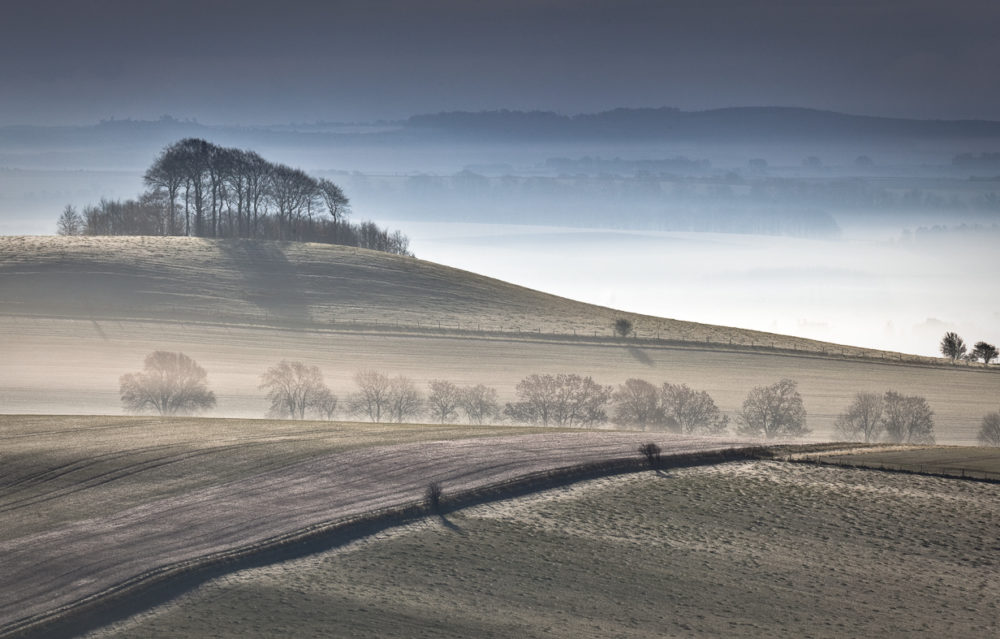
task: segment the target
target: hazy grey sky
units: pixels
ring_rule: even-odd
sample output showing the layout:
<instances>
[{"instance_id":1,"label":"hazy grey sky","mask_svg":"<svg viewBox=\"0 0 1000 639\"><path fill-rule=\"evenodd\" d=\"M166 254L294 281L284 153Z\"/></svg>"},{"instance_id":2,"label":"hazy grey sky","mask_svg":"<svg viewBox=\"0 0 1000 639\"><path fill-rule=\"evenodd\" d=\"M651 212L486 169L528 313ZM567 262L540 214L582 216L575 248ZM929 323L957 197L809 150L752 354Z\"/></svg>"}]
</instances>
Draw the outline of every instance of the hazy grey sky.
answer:
<instances>
[{"instance_id":1,"label":"hazy grey sky","mask_svg":"<svg viewBox=\"0 0 1000 639\"><path fill-rule=\"evenodd\" d=\"M213 123L393 119L423 112L509 108L585 112L624 106L674 106L691 109L746 105L789 105L893 116L1000 119L1000 84L995 81L1000 54L1000 4L994 0L512 0L478 2L474 0L234 1L43 0L5 4L0 30L0 123L87 123L109 117L150 119L166 113Z\"/></svg>"}]
</instances>

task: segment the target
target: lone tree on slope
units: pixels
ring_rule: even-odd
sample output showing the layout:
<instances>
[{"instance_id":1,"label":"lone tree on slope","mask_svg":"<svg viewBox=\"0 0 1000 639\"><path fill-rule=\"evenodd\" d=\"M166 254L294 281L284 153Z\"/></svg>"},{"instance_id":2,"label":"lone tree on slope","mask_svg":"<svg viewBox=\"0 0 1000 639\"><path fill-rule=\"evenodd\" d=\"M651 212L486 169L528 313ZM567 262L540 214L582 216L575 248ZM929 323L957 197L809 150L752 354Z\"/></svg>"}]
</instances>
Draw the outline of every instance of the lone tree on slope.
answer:
<instances>
[{"instance_id":1,"label":"lone tree on slope","mask_svg":"<svg viewBox=\"0 0 1000 639\"><path fill-rule=\"evenodd\" d=\"M998 358L998 349L994 345L981 341L976 343L971 353L974 358L983 360L984 364L989 365L992 360Z\"/></svg>"},{"instance_id":2,"label":"lone tree on slope","mask_svg":"<svg viewBox=\"0 0 1000 639\"><path fill-rule=\"evenodd\" d=\"M125 374L120 377L120 395L124 410L130 413L154 412L162 415L191 414L214 407L216 403L216 396L207 388L207 375L204 369L188 356L179 352L155 351L145 358L143 372Z\"/></svg>"},{"instance_id":3,"label":"lone tree on slope","mask_svg":"<svg viewBox=\"0 0 1000 639\"><path fill-rule=\"evenodd\" d=\"M628 337L634 330L633 322L626 318L619 318L614 321L613 327L616 334L623 338Z\"/></svg>"},{"instance_id":4,"label":"lone tree on slope","mask_svg":"<svg viewBox=\"0 0 1000 639\"><path fill-rule=\"evenodd\" d=\"M770 386L758 386L751 390L746 399L738 416L739 425L738 433L742 435L763 436L768 439L784 436L802 436L811 432L806 426L806 413L801 396L797 390L797 383L789 379L784 379Z\"/></svg>"},{"instance_id":5,"label":"lone tree on slope","mask_svg":"<svg viewBox=\"0 0 1000 639\"><path fill-rule=\"evenodd\" d=\"M940 346L940 350L943 355L950 358L954 362L961 358L965 354L967 349L964 341L956 332L947 332L942 339Z\"/></svg>"}]
</instances>

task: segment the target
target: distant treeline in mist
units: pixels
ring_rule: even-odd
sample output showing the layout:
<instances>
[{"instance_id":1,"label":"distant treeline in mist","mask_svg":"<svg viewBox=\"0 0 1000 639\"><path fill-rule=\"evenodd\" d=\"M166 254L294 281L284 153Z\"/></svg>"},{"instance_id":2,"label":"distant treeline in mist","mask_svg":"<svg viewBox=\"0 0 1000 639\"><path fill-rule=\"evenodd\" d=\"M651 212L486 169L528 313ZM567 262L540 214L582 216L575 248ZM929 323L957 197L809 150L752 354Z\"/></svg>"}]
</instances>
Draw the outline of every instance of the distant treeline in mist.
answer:
<instances>
[{"instance_id":1,"label":"distant treeline in mist","mask_svg":"<svg viewBox=\"0 0 1000 639\"><path fill-rule=\"evenodd\" d=\"M566 115L545 111L519 111L503 110L472 112L450 112L412 116L404 124L409 130L422 129L466 139L643 139L688 140L811 139L815 140L872 139L939 139L1000 138L1000 122L969 120L923 120L866 116L795 107L737 107L698 111L685 111L670 107L656 108L620 108L598 113Z\"/></svg>"},{"instance_id":2,"label":"distant treeline in mist","mask_svg":"<svg viewBox=\"0 0 1000 639\"><path fill-rule=\"evenodd\" d=\"M316 242L353 246L409 256L409 239L399 231L391 232L368 220L357 225L346 220L350 210L349 200L341 188L329 180L315 178L298 169L268 162L253 151L218 146L201 139L186 138L167 147L143 175L147 190L134 200L116 201L102 200L99 204L86 206L80 215L69 205L58 220L60 234L186 236L225 238L246 238Z\"/></svg>"}]
</instances>

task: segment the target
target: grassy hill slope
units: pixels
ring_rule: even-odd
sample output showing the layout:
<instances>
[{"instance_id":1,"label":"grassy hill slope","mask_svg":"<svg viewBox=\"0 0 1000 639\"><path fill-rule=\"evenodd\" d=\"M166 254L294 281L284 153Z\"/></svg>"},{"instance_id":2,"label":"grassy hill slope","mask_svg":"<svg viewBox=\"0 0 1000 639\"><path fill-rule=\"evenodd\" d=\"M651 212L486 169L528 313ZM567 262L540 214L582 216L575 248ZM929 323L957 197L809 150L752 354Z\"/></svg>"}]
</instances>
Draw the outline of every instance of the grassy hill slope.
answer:
<instances>
[{"instance_id":1,"label":"grassy hill slope","mask_svg":"<svg viewBox=\"0 0 1000 639\"><path fill-rule=\"evenodd\" d=\"M581 373L607 384L619 384L631 377L685 384L710 392L723 411L734 417L749 389L788 376L798 381L816 437L829 437L835 417L857 392L893 390L926 396L936 414L938 442L971 444L983 415L995 409L1000 373L980 367L946 366L932 360L837 346L792 337L629 314L549 295L425 261L344 247L177 238L106 238L0 237L0 344L6 364L0 368L0 413L119 414L118 378L141 367L144 355L156 349L186 352L206 369L219 403L212 416L263 417L267 404L258 386L261 372L283 358L318 365L340 400L354 390L353 374L366 367L409 376L422 388L432 379L494 386L502 402L513 400L517 381L532 373ZM632 318L639 336L625 340L612 337L610 326L621 315Z\"/></svg>"},{"instance_id":2,"label":"grassy hill slope","mask_svg":"<svg viewBox=\"0 0 1000 639\"><path fill-rule=\"evenodd\" d=\"M348 329L352 327L535 333L611 337L614 319L625 316L633 321L638 338L721 344L756 345L805 351L879 355L876 351L831 345L802 338L633 314L562 298L435 263L356 248L317 244L165 237L0 237L0 299L4 314L81 319L180 321L292 328Z\"/></svg>"}]
</instances>

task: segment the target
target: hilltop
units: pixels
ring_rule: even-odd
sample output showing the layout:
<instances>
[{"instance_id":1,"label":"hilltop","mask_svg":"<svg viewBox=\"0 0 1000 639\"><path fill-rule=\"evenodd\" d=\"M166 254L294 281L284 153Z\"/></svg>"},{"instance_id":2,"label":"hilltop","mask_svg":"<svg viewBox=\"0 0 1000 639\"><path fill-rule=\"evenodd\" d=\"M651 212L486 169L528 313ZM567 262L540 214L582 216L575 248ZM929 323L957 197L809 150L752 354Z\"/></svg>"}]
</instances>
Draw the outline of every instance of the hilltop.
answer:
<instances>
[{"instance_id":1,"label":"hilltop","mask_svg":"<svg viewBox=\"0 0 1000 639\"><path fill-rule=\"evenodd\" d=\"M304 243L169 237L0 237L0 300L7 315L94 320L106 319L229 324L297 329L337 329L455 331L611 338L614 320L623 316L634 323L637 338L703 344L757 346L810 352L876 356L888 355L878 351L834 345L790 336L634 314L566 299L432 262L357 248Z\"/></svg>"}]
</instances>

